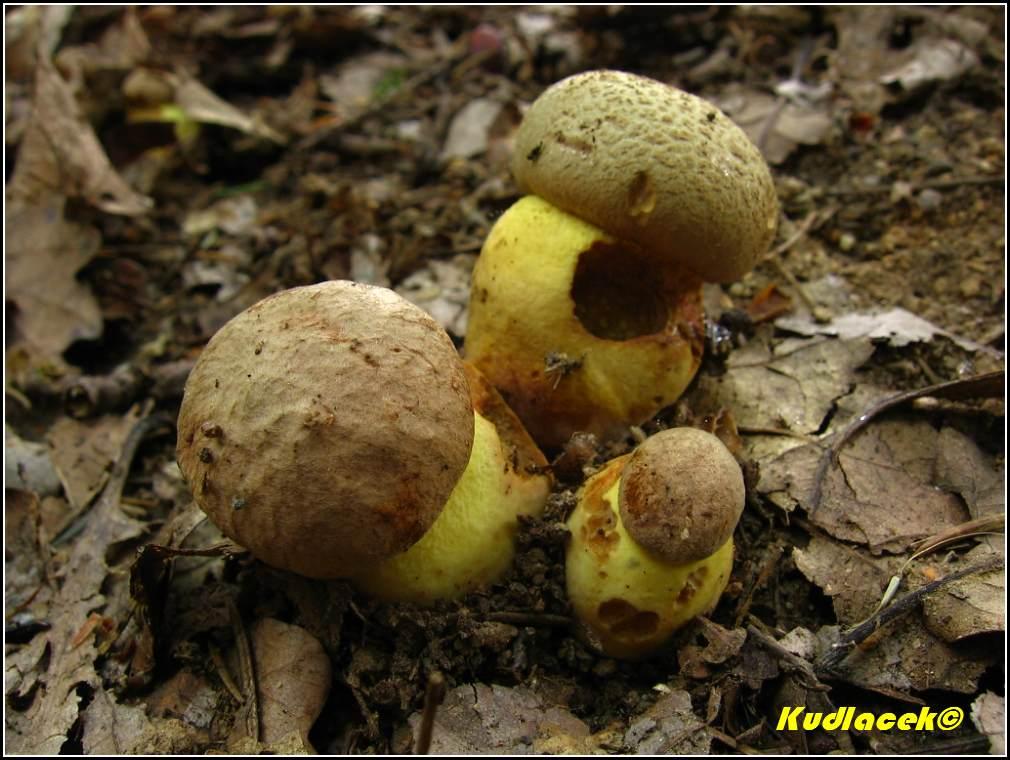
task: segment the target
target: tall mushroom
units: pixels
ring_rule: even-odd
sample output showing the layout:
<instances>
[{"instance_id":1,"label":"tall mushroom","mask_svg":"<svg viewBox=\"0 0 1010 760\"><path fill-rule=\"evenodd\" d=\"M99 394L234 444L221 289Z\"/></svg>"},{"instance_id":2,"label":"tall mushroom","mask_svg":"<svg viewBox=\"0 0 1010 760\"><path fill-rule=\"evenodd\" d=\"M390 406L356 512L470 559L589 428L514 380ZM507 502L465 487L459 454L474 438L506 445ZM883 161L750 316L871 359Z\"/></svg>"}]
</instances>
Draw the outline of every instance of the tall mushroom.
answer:
<instances>
[{"instance_id":1,"label":"tall mushroom","mask_svg":"<svg viewBox=\"0 0 1010 760\"><path fill-rule=\"evenodd\" d=\"M778 205L768 167L747 136L711 103L656 81L618 71L594 71L567 78L547 89L528 109L517 135L512 167L519 189L527 193L495 223L474 269L465 354L495 384L541 446L560 446L577 429L608 437L651 416L682 393L698 368L704 339L700 287L702 280L725 282L743 276L766 250L775 233Z\"/></svg>"},{"instance_id":2,"label":"tall mushroom","mask_svg":"<svg viewBox=\"0 0 1010 760\"><path fill-rule=\"evenodd\" d=\"M459 509L497 504L532 514L542 508L548 489L545 477L521 499L508 501L505 488L514 486L495 469L493 478L468 473L498 466L497 456L511 445L510 430L487 422L475 412L466 371L449 337L428 315L390 290L349 282L329 282L275 293L228 322L207 344L187 382L178 423L177 458L199 505L225 534L268 564L315 578L362 578L425 537L462 481L472 484ZM488 573L459 580L446 593L461 591L495 578ZM511 557L511 534L503 530L495 536L508 545L495 548L499 556ZM481 428L479 448L474 448L475 424ZM504 524L517 519L515 513L497 518ZM429 571L444 572L437 557Z\"/></svg>"}]
</instances>

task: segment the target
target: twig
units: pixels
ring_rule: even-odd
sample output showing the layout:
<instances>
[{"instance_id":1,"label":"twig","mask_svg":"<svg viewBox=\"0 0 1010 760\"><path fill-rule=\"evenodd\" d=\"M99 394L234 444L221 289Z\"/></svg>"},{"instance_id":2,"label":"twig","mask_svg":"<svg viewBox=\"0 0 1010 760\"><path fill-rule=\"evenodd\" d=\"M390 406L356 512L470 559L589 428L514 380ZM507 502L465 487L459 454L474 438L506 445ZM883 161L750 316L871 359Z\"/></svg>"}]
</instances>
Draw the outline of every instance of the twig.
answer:
<instances>
[{"instance_id":1,"label":"twig","mask_svg":"<svg viewBox=\"0 0 1010 760\"><path fill-rule=\"evenodd\" d=\"M365 108L340 122L319 130L302 139L297 147L303 151L312 149L370 118L439 76L454 69L457 65L465 67L471 58L477 59L475 65L485 59L486 54L479 52L467 57L460 61L462 48L458 48L443 60L416 74L387 95L374 101Z\"/></svg>"},{"instance_id":2,"label":"twig","mask_svg":"<svg viewBox=\"0 0 1010 760\"><path fill-rule=\"evenodd\" d=\"M210 646L210 651L211 659L217 670L217 674L225 688L238 704L242 704L244 700L241 690L239 689L227 667L222 654L217 646L213 642Z\"/></svg>"},{"instance_id":3,"label":"twig","mask_svg":"<svg viewBox=\"0 0 1010 760\"><path fill-rule=\"evenodd\" d=\"M756 642L772 654L780 663L784 670L794 673L803 687L809 691L828 691L830 688L820 683L813 667L810 663L785 649L780 643L753 624L748 624L747 629L749 635L753 637Z\"/></svg>"},{"instance_id":4,"label":"twig","mask_svg":"<svg viewBox=\"0 0 1010 760\"><path fill-rule=\"evenodd\" d=\"M258 698L257 677L251 645L248 634L239 612L233 601L229 600L228 605L237 651L239 658L244 700L244 719L246 736L260 742L260 723Z\"/></svg>"},{"instance_id":5,"label":"twig","mask_svg":"<svg viewBox=\"0 0 1010 760\"><path fill-rule=\"evenodd\" d=\"M832 208L822 215L817 211L812 211L799 223L791 236L766 254L764 260L770 263L776 270L788 283L811 313L815 312L816 306L805 290L792 273L785 266L780 259L781 255L789 250L808 234L820 217L821 223L834 214L835 209Z\"/></svg>"},{"instance_id":6,"label":"twig","mask_svg":"<svg viewBox=\"0 0 1010 760\"><path fill-rule=\"evenodd\" d=\"M812 516L819 506L822 498L824 482L829 468L838 466L838 459L841 449L864 427L877 416L892 408L925 396L936 396L941 398L958 400L969 398L1002 396L1005 377L1005 370L999 370L974 377L942 383L915 390L898 393L877 403L861 415L842 432L823 453L814 476L814 482L808 513Z\"/></svg>"},{"instance_id":7,"label":"twig","mask_svg":"<svg viewBox=\"0 0 1010 760\"><path fill-rule=\"evenodd\" d=\"M739 602L734 620L734 628L739 627L743 620L749 612L755 592L762 587L777 566L784 550L784 544L776 543L769 548L767 556L763 562L753 582Z\"/></svg>"},{"instance_id":8,"label":"twig","mask_svg":"<svg viewBox=\"0 0 1010 760\"><path fill-rule=\"evenodd\" d=\"M568 616L544 613L530 613L514 611L501 611L491 613L486 616L489 621L499 622L517 625L523 625L549 627L562 627L571 625L574 621Z\"/></svg>"},{"instance_id":9,"label":"twig","mask_svg":"<svg viewBox=\"0 0 1010 760\"><path fill-rule=\"evenodd\" d=\"M420 755L427 755L430 749L435 718L438 708L445 696L445 678L439 671L433 671L429 676L425 694L421 718L413 754Z\"/></svg>"},{"instance_id":10,"label":"twig","mask_svg":"<svg viewBox=\"0 0 1010 760\"><path fill-rule=\"evenodd\" d=\"M919 604L928 595L948 584L970 575L998 569L1003 566L1003 557L993 557L986 561L949 574L942 578L927 584L903 596L862 623L842 635L832 648L819 658L815 665L816 673L828 673L845 658L852 649L886 624L908 612Z\"/></svg>"},{"instance_id":11,"label":"twig","mask_svg":"<svg viewBox=\"0 0 1010 760\"><path fill-rule=\"evenodd\" d=\"M931 180L926 180L907 183L913 192L920 189L947 189L967 185L1004 184L1005 178L1001 175L994 175L982 174ZM823 194L828 197L855 195L877 195L888 194L893 190L891 185L863 188L834 188L825 190Z\"/></svg>"}]
</instances>

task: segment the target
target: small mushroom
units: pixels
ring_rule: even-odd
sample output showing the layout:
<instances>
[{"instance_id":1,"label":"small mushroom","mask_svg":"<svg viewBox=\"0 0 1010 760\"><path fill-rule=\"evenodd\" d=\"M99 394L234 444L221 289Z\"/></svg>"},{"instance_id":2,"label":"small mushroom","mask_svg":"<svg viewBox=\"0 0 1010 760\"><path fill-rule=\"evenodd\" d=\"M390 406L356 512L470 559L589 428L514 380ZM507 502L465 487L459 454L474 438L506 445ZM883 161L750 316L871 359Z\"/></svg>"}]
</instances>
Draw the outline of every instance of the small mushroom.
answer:
<instances>
[{"instance_id":1,"label":"small mushroom","mask_svg":"<svg viewBox=\"0 0 1010 760\"><path fill-rule=\"evenodd\" d=\"M728 581L733 561L732 535L743 509L745 494L742 472L735 459L715 435L692 428L674 428L649 437L633 453L612 460L584 484L568 524L571 535L566 561L567 590L571 602L589 637L607 656L635 659L652 653L689 620L714 608Z\"/></svg>"},{"instance_id":2,"label":"small mushroom","mask_svg":"<svg viewBox=\"0 0 1010 760\"><path fill-rule=\"evenodd\" d=\"M745 274L765 252L774 235L778 212L774 184L761 154L741 130L712 104L654 80L617 71L593 71L570 77L547 89L529 108L518 131L512 165L517 184L527 195L499 218L484 245L473 274L466 354L501 392L541 446L561 446L576 429L609 438L631 424L639 424L681 395L699 367L704 337L700 289L702 280L728 282Z\"/></svg>"},{"instance_id":3,"label":"small mushroom","mask_svg":"<svg viewBox=\"0 0 1010 760\"><path fill-rule=\"evenodd\" d=\"M188 378L178 421L177 459L197 502L223 533L272 566L319 578L348 577L412 546L431 527L469 463L474 435L473 412L464 371L452 341L432 318L390 290L349 282L327 282L273 294L232 319L212 337Z\"/></svg>"},{"instance_id":4,"label":"small mushroom","mask_svg":"<svg viewBox=\"0 0 1010 760\"><path fill-rule=\"evenodd\" d=\"M550 489L550 479L546 474L547 460L501 397L472 365L464 363L474 408L475 424L474 444L469 463L436 521L421 539L406 551L356 576L357 585L372 595L385 600L424 603L453 598L500 579L514 561L515 539L521 517L539 516L543 511Z\"/></svg>"}]
</instances>

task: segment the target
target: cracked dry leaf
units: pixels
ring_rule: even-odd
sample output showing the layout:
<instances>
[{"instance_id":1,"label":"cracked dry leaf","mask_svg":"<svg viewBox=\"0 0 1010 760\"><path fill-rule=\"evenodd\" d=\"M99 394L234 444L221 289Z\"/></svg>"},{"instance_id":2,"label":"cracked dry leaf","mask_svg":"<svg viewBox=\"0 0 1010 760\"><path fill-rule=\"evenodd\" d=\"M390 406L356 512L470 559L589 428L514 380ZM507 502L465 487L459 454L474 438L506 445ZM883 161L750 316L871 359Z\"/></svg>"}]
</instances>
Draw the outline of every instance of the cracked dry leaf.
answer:
<instances>
[{"instance_id":1,"label":"cracked dry leaf","mask_svg":"<svg viewBox=\"0 0 1010 760\"><path fill-rule=\"evenodd\" d=\"M117 702L111 694L99 688L81 714L83 733L82 743L85 753L109 756L134 752L152 731L152 727L143 707L127 705Z\"/></svg>"},{"instance_id":2,"label":"cracked dry leaf","mask_svg":"<svg viewBox=\"0 0 1010 760\"><path fill-rule=\"evenodd\" d=\"M995 460L980 449L972 439L954 428L945 426L940 433L939 455L936 465L936 478L938 486L948 491L958 493L964 500L972 519L978 519L993 516L1005 515L1004 463L1002 459ZM981 540L994 550L1002 549L1004 542L1002 536L986 536Z\"/></svg>"},{"instance_id":3,"label":"cracked dry leaf","mask_svg":"<svg viewBox=\"0 0 1010 760\"><path fill-rule=\"evenodd\" d=\"M309 731L322 710L331 687L331 667L329 658L318 640L302 628L265 617L254 624L251 631L251 641L256 678L260 724L260 740L264 746L298 747L300 752L313 752L309 740Z\"/></svg>"},{"instance_id":4,"label":"cracked dry leaf","mask_svg":"<svg viewBox=\"0 0 1010 760\"><path fill-rule=\"evenodd\" d=\"M595 749L588 726L562 707L545 705L539 695L525 687L511 688L499 685L471 684L460 686L450 691L436 714L430 754L474 754L589 753ZM415 713L408 719L415 743L420 723L420 713Z\"/></svg>"},{"instance_id":5,"label":"cracked dry leaf","mask_svg":"<svg viewBox=\"0 0 1010 760\"><path fill-rule=\"evenodd\" d=\"M818 432L838 397L848 392L854 383L855 372L872 354L874 349L869 340L814 339L783 341L772 349L757 339L731 355L724 375L699 377L691 399L698 408L731 408L739 428L775 428L808 435Z\"/></svg>"},{"instance_id":6,"label":"cracked dry leaf","mask_svg":"<svg viewBox=\"0 0 1010 760\"><path fill-rule=\"evenodd\" d=\"M1004 571L1000 569L988 572L973 574L953 582L926 598L923 605L927 628L945 641L953 642L982 633L996 633L1005 631L1006 597ZM995 552L988 545L979 546L945 567L945 573L981 563Z\"/></svg>"},{"instance_id":7,"label":"cracked dry leaf","mask_svg":"<svg viewBox=\"0 0 1010 760\"><path fill-rule=\"evenodd\" d=\"M137 419L133 414L123 416L109 415L83 422L69 417L62 417L53 425L46 437L50 448L50 457L62 483L68 500L75 511L83 509L105 485L110 468Z\"/></svg>"},{"instance_id":8,"label":"cracked dry leaf","mask_svg":"<svg viewBox=\"0 0 1010 760\"><path fill-rule=\"evenodd\" d=\"M971 694L978 679L993 658L989 655L952 647L931 632L924 617L916 612L911 612L884 626L861 647L853 651L843 663L842 672L855 683L870 687L903 691L943 688ZM904 561L897 557L873 557L864 550L822 537L815 537L805 549L794 548L794 559L801 572L830 598L839 621L846 628L864 621L874 612L892 575L898 572ZM905 576L914 583L905 585L899 593L904 593L926 581L920 561Z\"/></svg>"},{"instance_id":9,"label":"cracked dry leaf","mask_svg":"<svg viewBox=\"0 0 1010 760\"><path fill-rule=\"evenodd\" d=\"M935 463L939 454L940 436L930 422L904 414L895 414L886 419L879 419L862 431L840 452L838 468L830 467L826 473L820 505L809 516L813 522L837 538L867 545L874 552L902 552L916 541L960 524L969 518L958 497L937 488L934 482Z\"/></svg>"},{"instance_id":10,"label":"cracked dry leaf","mask_svg":"<svg viewBox=\"0 0 1010 760\"><path fill-rule=\"evenodd\" d=\"M135 538L143 533L145 525L127 516L120 508L120 497L127 470L142 437L162 423L151 417L138 420L117 458L122 466L87 516L83 530L75 539L62 569L62 583L54 594L49 616L51 627L45 634L39 634L7 660L5 683L8 699L19 704L18 721L7 718L6 749L15 753L56 754L61 750L80 714L80 704L84 694L100 692L105 686L96 670L99 648L96 637L90 634L78 640L91 615L100 614L110 600L102 590L110 571L104 560L111 546Z\"/></svg>"},{"instance_id":11,"label":"cracked dry leaf","mask_svg":"<svg viewBox=\"0 0 1010 760\"><path fill-rule=\"evenodd\" d=\"M98 338L102 331L103 321L97 300L88 287L76 279L76 275L98 252L101 238L95 229L68 222L64 217L64 200L54 196L50 201L31 206L8 205L6 219L6 299L16 305L13 334L44 359L57 359L74 340Z\"/></svg>"},{"instance_id":12,"label":"cracked dry leaf","mask_svg":"<svg viewBox=\"0 0 1010 760\"><path fill-rule=\"evenodd\" d=\"M855 625L869 616L875 610L892 575L900 569L903 559L895 557L872 557L866 551L823 537L815 536L805 549L793 548L793 557L798 569L830 598L838 621L844 625Z\"/></svg>"},{"instance_id":13,"label":"cracked dry leaf","mask_svg":"<svg viewBox=\"0 0 1010 760\"><path fill-rule=\"evenodd\" d=\"M849 654L840 667L848 679L855 683L873 688L894 689L903 692L939 689L970 695L976 691L979 679L988 667L996 662L998 653L989 647L987 652L983 647L954 647L933 636L924 626L918 613L912 612L884 626L869 640Z\"/></svg>"},{"instance_id":14,"label":"cracked dry leaf","mask_svg":"<svg viewBox=\"0 0 1010 760\"><path fill-rule=\"evenodd\" d=\"M640 716L632 720L624 736L624 748L628 753L653 755L678 754L706 755L710 751L711 737L705 729L705 723L694 714L689 693L682 690L676 690L664 695Z\"/></svg>"},{"instance_id":15,"label":"cracked dry leaf","mask_svg":"<svg viewBox=\"0 0 1010 760\"><path fill-rule=\"evenodd\" d=\"M986 347L951 333L903 308L896 307L887 311L867 313L849 312L836 317L827 323L819 323L810 315L806 313L781 317L774 322L776 327L804 336L823 335L837 336L844 339L867 338L873 341L885 341L893 347L902 347L912 343L931 341L937 334L946 337L960 347L970 351L991 350Z\"/></svg>"},{"instance_id":16,"label":"cracked dry leaf","mask_svg":"<svg viewBox=\"0 0 1010 760\"><path fill-rule=\"evenodd\" d=\"M47 59L40 59L37 67L32 115L19 149L18 160L8 187L7 201L17 206L51 207L59 197L80 197L99 209L111 214L138 215L148 212L154 203L150 199L134 191L114 169L90 124L86 120L69 86ZM62 211L62 201L57 206Z\"/></svg>"},{"instance_id":17,"label":"cracked dry leaf","mask_svg":"<svg viewBox=\"0 0 1010 760\"><path fill-rule=\"evenodd\" d=\"M805 98L778 98L755 89L738 86L732 86L713 101L741 127L754 143L762 146L762 154L771 165L781 164L799 145L818 145L828 137L833 125L832 101L823 97L818 102ZM814 88L809 88L814 95L822 94Z\"/></svg>"},{"instance_id":18,"label":"cracked dry leaf","mask_svg":"<svg viewBox=\"0 0 1010 760\"><path fill-rule=\"evenodd\" d=\"M690 642L680 647L677 653L681 673L689 677L701 680L711 677L712 669L709 665L720 665L738 654L746 639L746 632L742 629L727 629L703 617L699 617L696 621L697 634L693 636ZM705 642L704 646L695 643L702 638Z\"/></svg>"}]
</instances>

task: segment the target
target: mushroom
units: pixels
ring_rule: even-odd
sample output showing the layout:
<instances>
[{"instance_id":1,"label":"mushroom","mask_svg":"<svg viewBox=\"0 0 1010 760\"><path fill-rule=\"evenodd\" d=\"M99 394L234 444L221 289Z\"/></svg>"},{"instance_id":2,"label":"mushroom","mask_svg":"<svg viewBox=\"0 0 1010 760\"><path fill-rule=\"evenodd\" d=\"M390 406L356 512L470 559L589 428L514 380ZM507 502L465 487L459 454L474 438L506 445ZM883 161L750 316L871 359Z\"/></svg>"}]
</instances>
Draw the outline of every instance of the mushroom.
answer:
<instances>
[{"instance_id":1,"label":"mushroom","mask_svg":"<svg viewBox=\"0 0 1010 760\"><path fill-rule=\"evenodd\" d=\"M515 537L521 517L540 516L550 491L550 478L546 475L547 461L513 412L475 367L464 363L474 409L475 433L470 462L434 524L419 541L406 551L355 577L356 584L372 595L388 601L410 601L422 603L458 597L481 586L496 582L512 564L515 551Z\"/></svg>"},{"instance_id":2,"label":"mushroom","mask_svg":"<svg viewBox=\"0 0 1010 760\"><path fill-rule=\"evenodd\" d=\"M474 452L475 415L466 372L451 340L431 317L390 290L351 282L327 282L280 292L257 303L228 322L207 344L188 379L178 421L177 459L198 503L222 532L269 565L317 578L356 577L417 543L426 534L459 484L475 480L466 470L503 466L490 441L497 436L480 422L480 449ZM506 478L476 476L474 500L501 498L480 489L510 485ZM522 508L533 512L537 505L524 502Z\"/></svg>"},{"instance_id":3,"label":"mushroom","mask_svg":"<svg viewBox=\"0 0 1010 760\"><path fill-rule=\"evenodd\" d=\"M634 659L652 653L689 620L714 608L729 579L733 558L732 534L742 512L745 496L743 476L735 459L715 435L693 428L672 428L648 438L630 454L614 459L585 482L568 522L571 537L566 556L567 596L590 638L606 656Z\"/></svg>"},{"instance_id":4,"label":"mushroom","mask_svg":"<svg viewBox=\"0 0 1010 760\"><path fill-rule=\"evenodd\" d=\"M519 515L539 515L551 488L544 457L512 412L476 369L462 362L445 332L425 313L388 289L347 282L328 282L271 295L233 319L211 339L189 377L179 418L178 460L199 504L223 532L268 564L316 578L346 577L382 598L425 602L456 596L499 578L512 561Z\"/></svg>"},{"instance_id":5,"label":"mushroom","mask_svg":"<svg viewBox=\"0 0 1010 760\"><path fill-rule=\"evenodd\" d=\"M703 281L729 282L747 272L767 248L774 235L778 211L774 185L762 155L741 130L711 103L653 80L617 71L593 71L571 77L548 88L529 108L518 131L512 167L519 189L527 193L494 224L474 270L465 354L500 391L541 446L561 446L576 429L607 438L645 420L680 396L699 367L704 331L700 287Z\"/></svg>"}]
</instances>

